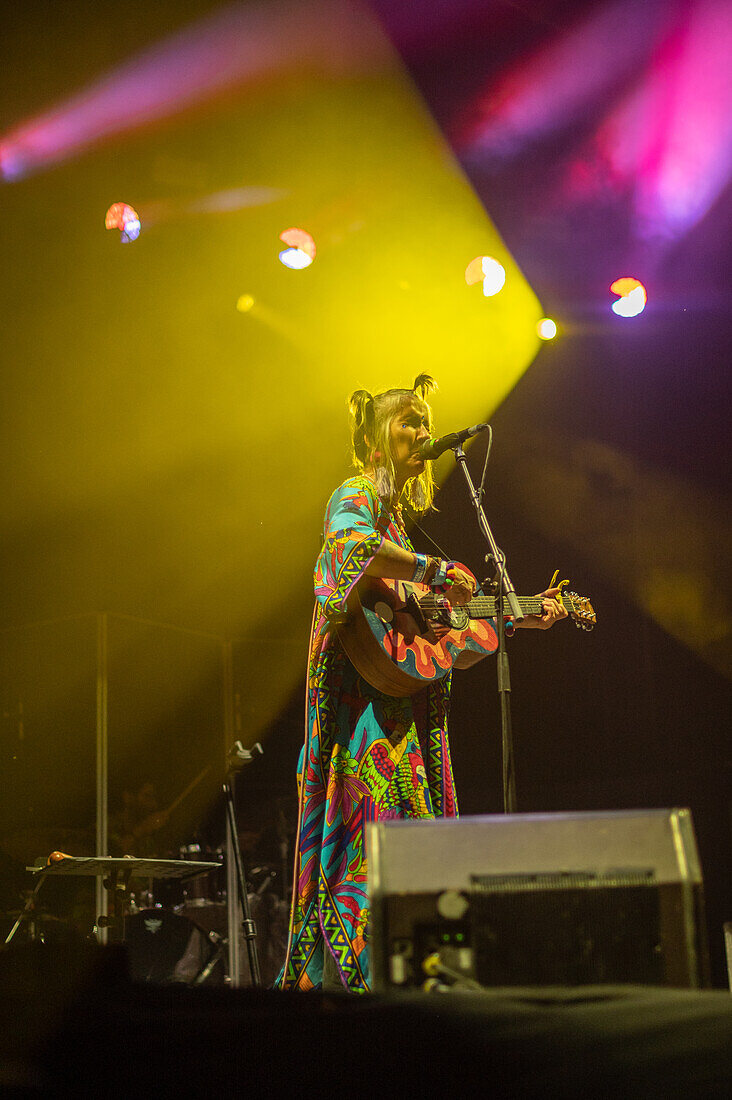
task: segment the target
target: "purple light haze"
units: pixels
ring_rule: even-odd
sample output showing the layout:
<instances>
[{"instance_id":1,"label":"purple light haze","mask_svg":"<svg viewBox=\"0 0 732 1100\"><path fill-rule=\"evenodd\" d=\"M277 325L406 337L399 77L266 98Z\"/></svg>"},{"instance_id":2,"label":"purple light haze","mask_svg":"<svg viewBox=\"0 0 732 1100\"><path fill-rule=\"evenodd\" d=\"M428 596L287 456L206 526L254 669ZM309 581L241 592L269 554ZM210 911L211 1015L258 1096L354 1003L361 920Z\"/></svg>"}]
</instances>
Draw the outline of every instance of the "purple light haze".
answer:
<instances>
[{"instance_id":1,"label":"purple light haze","mask_svg":"<svg viewBox=\"0 0 732 1100\"><path fill-rule=\"evenodd\" d=\"M607 93L624 75L628 76L647 60L664 25L661 14L677 7L675 3L664 4L656 0L616 0L549 42L500 76L483 91L473 109L474 118L455 139L466 158L507 160L522 154L533 141L547 137L564 128L581 111Z\"/></svg>"},{"instance_id":2,"label":"purple light haze","mask_svg":"<svg viewBox=\"0 0 732 1100\"><path fill-rule=\"evenodd\" d=\"M661 231L674 236L687 231L705 215L728 182L732 168L732 18L728 0L698 0L690 10L689 24L682 41L665 118L665 131L659 141L661 147L655 171L642 179L636 202L637 215L641 224L652 231L657 224Z\"/></svg>"},{"instance_id":3,"label":"purple light haze","mask_svg":"<svg viewBox=\"0 0 732 1100\"><path fill-rule=\"evenodd\" d=\"M111 135L127 132L174 115L225 92L253 83L269 74L290 72L298 66L333 74L352 73L375 65L384 54L385 41L374 20L363 9L333 0L281 0L271 3L229 5L206 19L184 28L167 40L147 50L60 105L25 122L0 137L0 173L9 182L63 160Z\"/></svg>"},{"instance_id":4,"label":"purple light haze","mask_svg":"<svg viewBox=\"0 0 732 1100\"><path fill-rule=\"evenodd\" d=\"M590 166L589 177L597 186L604 176L596 166L605 166L604 184L610 182L616 190L630 194L636 236L641 239L678 239L705 215L728 182L732 168L732 70L728 65L732 33L725 0L699 0L634 86L607 115L592 137L589 149L568 166L568 188L575 199L595 197L591 186L583 196L576 186L579 165Z\"/></svg>"},{"instance_id":5,"label":"purple light haze","mask_svg":"<svg viewBox=\"0 0 732 1100\"><path fill-rule=\"evenodd\" d=\"M639 239L679 239L703 217L726 185L732 171L732 28L728 0L696 0L686 3L631 3L619 0L594 13L497 79L478 104L479 119L467 133L462 151L468 161L494 167L531 152L532 144L569 130L583 117L588 104L607 101L603 119L592 136L567 164L559 202L590 202L618 195L630 198L634 235Z\"/></svg>"}]
</instances>

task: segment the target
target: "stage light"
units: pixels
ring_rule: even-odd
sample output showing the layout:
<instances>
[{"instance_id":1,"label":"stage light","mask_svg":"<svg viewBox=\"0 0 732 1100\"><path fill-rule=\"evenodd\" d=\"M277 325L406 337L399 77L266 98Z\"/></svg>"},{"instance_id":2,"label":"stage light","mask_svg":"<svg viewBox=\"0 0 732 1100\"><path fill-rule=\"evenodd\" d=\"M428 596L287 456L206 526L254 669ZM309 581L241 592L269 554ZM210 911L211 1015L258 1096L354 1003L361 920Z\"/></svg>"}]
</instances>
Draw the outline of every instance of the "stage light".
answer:
<instances>
[{"instance_id":1,"label":"stage light","mask_svg":"<svg viewBox=\"0 0 732 1100\"><path fill-rule=\"evenodd\" d=\"M492 257L484 256L477 256L467 267L465 273L466 284L472 285L482 280L484 296L492 296L498 293L504 285L506 280L506 272L502 265Z\"/></svg>"},{"instance_id":2,"label":"stage light","mask_svg":"<svg viewBox=\"0 0 732 1100\"><path fill-rule=\"evenodd\" d=\"M538 336L543 340L551 340L557 335L557 324L550 318L544 316L537 324L536 328Z\"/></svg>"},{"instance_id":3,"label":"stage light","mask_svg":"<svg viewBox=\"0 0 732 1100\"><path fill-rule=\"evenodd\" d=\"M140 219L134 208L124 203L114 203L107 211L105 217L105 226L109 229L120 229L121 243L127 243L136 240L139 236L141 229Z\"/></svg>"},{"instance_id":4,"label":"stage light","mask_svg":"<svg viewBox=\"0 0 732 1100\"><path fill-rule=\"evenodd\" d=\"M496 260L490 257L483 257L482 264L482 268L484 276L483 283L483 294L486 296L493 296L499 292L504 286L506 279L506 272L502 265Z\"/></svg>"},{"instance_id":5,"label":"stage light","mask_svg":"<svg viewBox=\"0 0 732 1100\"><path fill-rule=\"evenodd\" d=\"M254 297L250 294L243 294L237 299L236 308L240 313L247 313L252 309L255 303Z\"/></svg>"},{"instance_id":6,"label":"stage light","mask_svg":"<svg viewBox=\"0 0 732 1100\"><path fill-rule=\"evenodd\" d=\"M473 285L483 280L483 273L482 266L483 256L478 256L470 262L465 271L465 280L468 285Z\"/></svg>"},{"instance_id":7,"label":"stage light","mask_svg":"<svg viewBox=\"0 0 732 1100\"><path fill-rule=\"evenodd\" d=\"M279 252L279 260L287 267L294 270L301 270L311 265L313 261L311 257L305 252L298 248L288 248Z\"/></svg>"},{"instance_id":8,"label":"stage light","mask_svg":"<svg viewBox=\"0 0 732 1100\"><path fill-rule=\"evenodd\" d=\"M121 238L120 239L122 243L127 243L135 240L139 237L141 226L139 219L130 219L125 225L125 227L121 234Z\"/></svg>"},{"instance_id":9,"label":"stage light","mask_svg":"<svg viewBox=\"0 0 732 1100\"><path fill-rule=\"evenodd\" d=\"M614 313L622 317L631 317L636 316L644 310L647 300L646 289L640 281L631 277L624 277L614 281L610 287L611 291L619 296L617 301L613 302L611 307Z\"/></svg>"},{"instance_id":10,"label":"stage light","mask_svg":"<svg viewBox=\"0 0 732 1100\"><path fill-rule=\"evenodd\" d=\"M294 226L282 232L278 237L289 247L279 252L279 259L286 266L295 270L300 270L310 266L316 255L316 247L312 235L301 229Z\"/></svg>"},{"instance_id":11,"label":"stage light","mask_svg":"<svg viewBox=\"0 0 732 1100\"><path fill-rule=\"evenodd\" d=\"M638 287L631 291L625 296L612 303L612 310L619 316L627 318L637 316L644 310L646 302L645 294L642 288Z\"/></svg>"}]
</instances>

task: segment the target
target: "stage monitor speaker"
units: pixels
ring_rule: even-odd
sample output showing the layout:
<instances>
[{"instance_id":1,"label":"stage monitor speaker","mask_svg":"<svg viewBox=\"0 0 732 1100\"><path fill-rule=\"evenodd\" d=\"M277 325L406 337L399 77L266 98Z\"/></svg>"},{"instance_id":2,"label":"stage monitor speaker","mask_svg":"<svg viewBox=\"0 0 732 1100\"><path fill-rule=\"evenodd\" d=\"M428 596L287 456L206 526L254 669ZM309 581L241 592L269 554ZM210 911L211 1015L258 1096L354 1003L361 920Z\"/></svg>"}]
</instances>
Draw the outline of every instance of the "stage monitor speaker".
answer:
<instances>
[{"instance_id":1,"label":"stage monitor speaker","mask_svg":"<svg viewBox=\"0 0 732 1100\"><path fill-rule=\"evenodd\" d=\"M704 925L701 871L690 812L684 809L615 812L507 815L428 820L378 821L367 826L373 983L376 990L403 988L466 988L527 985L647 984L694 988L710 984Z\"/></svg>"}]
</instances>

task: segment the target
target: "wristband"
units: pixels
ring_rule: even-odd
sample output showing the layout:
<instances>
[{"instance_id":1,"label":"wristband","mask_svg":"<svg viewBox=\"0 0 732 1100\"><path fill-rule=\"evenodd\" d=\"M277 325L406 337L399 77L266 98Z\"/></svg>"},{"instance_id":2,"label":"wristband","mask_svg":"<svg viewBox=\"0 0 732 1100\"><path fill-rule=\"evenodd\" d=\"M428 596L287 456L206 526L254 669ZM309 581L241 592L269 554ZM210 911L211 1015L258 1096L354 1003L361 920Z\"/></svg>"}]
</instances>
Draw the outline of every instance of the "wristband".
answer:
<instances>
[{"instance_id":1,"label":"wristband","mask_svg":"<svg viewBox=\"0 0 732 1100\"><path fill-rule=\"evenodd\" d=\"M418 553L415 553L416 563L414 572L410 580L415 583L422 583L428 568L429 560L427 555Z\"/></svg>"}]
</instances>

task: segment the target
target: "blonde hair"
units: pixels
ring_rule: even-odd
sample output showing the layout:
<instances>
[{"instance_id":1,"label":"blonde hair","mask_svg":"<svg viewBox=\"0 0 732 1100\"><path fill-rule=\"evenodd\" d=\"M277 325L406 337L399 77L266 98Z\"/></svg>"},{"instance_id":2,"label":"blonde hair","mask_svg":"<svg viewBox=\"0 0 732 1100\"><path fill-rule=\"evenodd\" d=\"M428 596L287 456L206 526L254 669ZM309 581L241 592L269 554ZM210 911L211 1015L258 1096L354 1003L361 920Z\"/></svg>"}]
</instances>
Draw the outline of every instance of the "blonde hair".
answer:
<instances>
[{"instance_id":1,"label":"blonde hair","mask_svg":"<svg viewBox=\"0 0 732 1100\"><path fill-rule=\"evenodd\" d=\"M349 403L352 420L352 460L356 469L362 472L368 467L374 468L378 496L393 506L400 499L392 453L390 429L393 420L403 408L414 404L427 418L427 429L432 431L432 413L425 396L437 387L432 377L424 372L416 378L412 389L392 389L372 396L367 390L357 390L350 396ZM433 506L435 487L431 462L427 462L422 473L406 482L401 495L415 512L424 513Z\"/></svg>"}]
</instances>

